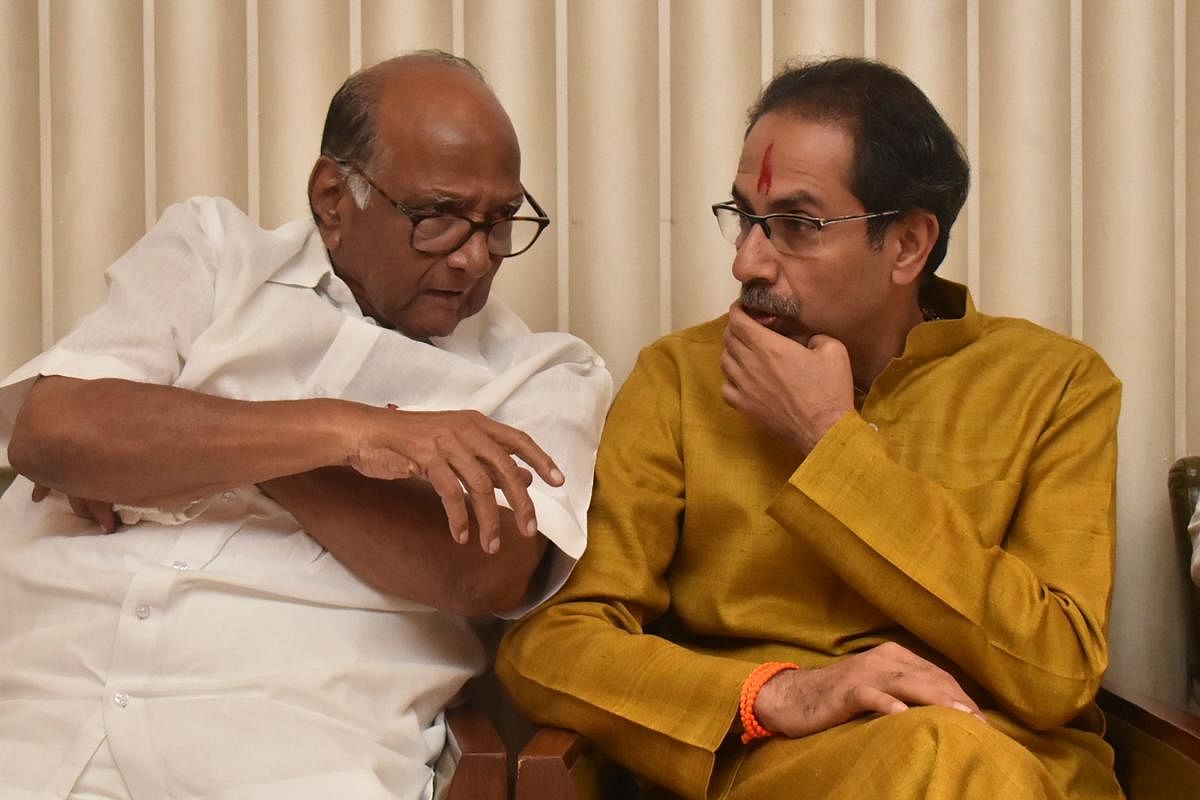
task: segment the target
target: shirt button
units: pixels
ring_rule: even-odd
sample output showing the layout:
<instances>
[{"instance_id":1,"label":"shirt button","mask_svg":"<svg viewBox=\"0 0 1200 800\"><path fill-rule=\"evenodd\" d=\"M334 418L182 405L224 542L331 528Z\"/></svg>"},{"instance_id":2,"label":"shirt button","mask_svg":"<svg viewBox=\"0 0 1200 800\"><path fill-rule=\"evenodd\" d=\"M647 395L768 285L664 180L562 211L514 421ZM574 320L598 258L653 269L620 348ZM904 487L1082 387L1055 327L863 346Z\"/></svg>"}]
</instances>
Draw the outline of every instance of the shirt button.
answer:
<instances>
[{"instance_id":1,"label":"shirt button","mask_svg":"<svg viewBox=\"0 0 1200 800\"><path fill-rule=\"evenodd\" d=\"M126 693L118 691L113 696L113 701L117 706L122 708L126 707L129 701L129 697Z\"/></svg>"},{"instance_id":2,"label":"shirt button","mask_svg":"<svg viewBox=\"0 0 1200 800\"><path fill-rule=\"evenodd\" d=\"M605 363L603 359L598 356L594 356L591 361L593 365L598 368L602 368L605 367Z\"/></svg>"},{"instance_id":3,"label":"shirt button","mask_svg":"<svg viewBox=\"0 0 1200 800\"><path fill-rule=\"evenodd\" d=\"M177 560L170 565L175 569L180 571L187 570L189 566L187 562Z\"/></svg>"},{"instance_id":4,"label":"shirt button","mask_svg":"<svg viewBox=\"0 0 1200 800\"><path fill-rule=\"evenodd\" d=\"M235 500L237 496L235 492L231 491L227 491L222 494L222 501L226 503L231 503Z\"/></svg>"},{"instance_id":5,"label":"shirt button","mask_svg":"<svg viewBox=\"0 0 1200 800\"><path fill-rule=\"evenodd\" d=\"M313 390L313 394L317 397L326 397L326 389L322 386L316 386Z\"/></svg>"},{"instance_id":6,"label":"shirt button","mask_svg":"<svg viewBox=\"0 0 1200 800\"><path fill-rule=\"evenodd\" d=\"M151 610L149 605L144 603L136 606L135 611L135 616L140 620L145 620L150 616Z\"/></svg>"}]
</instances>

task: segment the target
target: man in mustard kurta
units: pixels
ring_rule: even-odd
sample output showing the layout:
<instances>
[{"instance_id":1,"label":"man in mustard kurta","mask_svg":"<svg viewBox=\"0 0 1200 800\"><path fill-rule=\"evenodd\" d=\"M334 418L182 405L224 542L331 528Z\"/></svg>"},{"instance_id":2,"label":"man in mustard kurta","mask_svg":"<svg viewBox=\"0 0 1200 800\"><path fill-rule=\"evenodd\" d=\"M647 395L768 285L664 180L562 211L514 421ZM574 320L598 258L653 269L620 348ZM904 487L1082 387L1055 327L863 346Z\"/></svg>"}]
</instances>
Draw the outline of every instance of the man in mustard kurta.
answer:
<instances>
[{"instance_id":1,"label":"man in mustard kurta","mask_svg":"<svg viewBox=\"0 0 1200 800\"><path fill-rule=\"evenodd\" d=\"M1118 382L1100 358L1084 345L1024 321L979 314L964 288L932 276L946 252L949 230L966 197L970 174L959 143L921 91L892 68L855 58L794 67L773 79L753 109L730 201L713 207L722 230L737 248L732 270L744 289L725 317L666 337L645 350L611 410L600 446L587 552L559 596L511 630L498 654L497 671L534 720L579 730L661 792L692 798L1104 798L1120 796L1094 697L1108 661L1106 636L1112 579Z\"/></svg>"}]
</instances>

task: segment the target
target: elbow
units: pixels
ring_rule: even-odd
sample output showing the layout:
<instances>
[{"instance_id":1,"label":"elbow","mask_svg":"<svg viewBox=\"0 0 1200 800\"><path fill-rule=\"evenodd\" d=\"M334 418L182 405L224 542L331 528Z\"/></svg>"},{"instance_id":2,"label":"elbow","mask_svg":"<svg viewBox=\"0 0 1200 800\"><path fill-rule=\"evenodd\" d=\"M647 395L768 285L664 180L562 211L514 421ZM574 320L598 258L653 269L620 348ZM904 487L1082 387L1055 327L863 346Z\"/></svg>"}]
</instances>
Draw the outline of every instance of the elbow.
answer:
<instances>
[{"instance_id":1,"label":"elbow","mask_svg":"<svg viewBox=\"0 0 1200 800\"><path fill-rule=\"evenodd\" d=\"M503 615L515 609L526 596L532 572L524 575L508 573L500 569L488 569L481 575L476 575L469 581L460 594L460 601L464 607L456 612L468 616Z\"/></svg>"},{"instance_id":2,"label":"elbow","mask_svg":"<svg viewBox=\"0 0 1200 800\"><path fill-rule=\"evenodd\" d=\"M500 553L484 557L482 564L464 576L463 588L460 594L469 609L466 613L473 616L492 615L502 616L516 609L527 596L535 574L546 552L546 540L540 535L531 540L521 537L506 537Z\"/></svg>"},{"instance_id":3,"label":"elbow","mask_svg":"<svg viewBox=\"0 0 1200 800\"><path fill-rule=\"evenodd\" d=\"M1104 672L1100 671L1070 678L1058 676L1043 676L1038 685L1023 694L1016 702L1009 705L1008 711L1030 728L1037 731L1046 731L1061 727L1085 712L1093 702L1099 689Z\"/></svg>"},{"instance_id":4,"label":"elbow","mask_svg":"<svg viewBox=\"0 0 1200 800\"><path fill-rule=\"evenodd\" d=\"M8 462L17 473L24 475L36 483L56 487L61 484L63 467L71 462L72 445L60 427L53 425L37 407L36 403L27 400L18 415L10 439L7 452Z\"/></svg>"}]
</instances>

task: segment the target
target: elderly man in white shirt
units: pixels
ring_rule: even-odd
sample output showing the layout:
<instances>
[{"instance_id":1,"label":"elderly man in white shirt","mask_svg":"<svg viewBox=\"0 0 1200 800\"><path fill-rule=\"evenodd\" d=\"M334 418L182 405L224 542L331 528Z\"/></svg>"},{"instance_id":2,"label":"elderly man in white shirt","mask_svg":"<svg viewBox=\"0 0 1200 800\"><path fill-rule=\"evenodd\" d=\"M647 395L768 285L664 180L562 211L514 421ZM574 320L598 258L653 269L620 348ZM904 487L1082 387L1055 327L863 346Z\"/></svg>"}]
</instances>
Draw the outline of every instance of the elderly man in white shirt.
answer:
<instances>
[{"instance_id":1,"label":"elderly man in white shirt","mask_svg":"<svg viewBox=\"0 0 1200 800\"><path fill-rule=\"evenodd\" d=\"M468 616L521 613L557 589L582 551L595 447L612 386L602 362L586 344L564 333L533 334L488 291L501 261L530 247L548 221L520 182L519 146L509 118L471 65L443 54L421 53L386 62L351 77L334 98L308 189L313 218L262 231L227 201L201 197L167 209L158 225L110 269L108 301L55 346L7 378L0 389L0 440L21 477L0 501L0 792L3 798L429 798L434 790L431 764L445 743L440 711L486 660Z\"/></svg>"}]
</instances>

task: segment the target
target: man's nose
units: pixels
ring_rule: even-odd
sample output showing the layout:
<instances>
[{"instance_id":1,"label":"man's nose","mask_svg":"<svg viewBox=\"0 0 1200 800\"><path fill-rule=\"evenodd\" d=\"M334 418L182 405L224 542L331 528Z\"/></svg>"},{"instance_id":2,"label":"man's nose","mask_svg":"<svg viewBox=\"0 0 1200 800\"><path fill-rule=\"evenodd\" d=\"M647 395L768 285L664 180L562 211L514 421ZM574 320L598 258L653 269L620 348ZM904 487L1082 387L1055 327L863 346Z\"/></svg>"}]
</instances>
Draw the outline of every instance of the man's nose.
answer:
<instances>
[{"instance_id":1,"label":"man's nose","mask_svg":"<svg viewBox=\"0 0 1200 800\"><path fill-rule=\"evenodd\" d=\"M756 279L771 286L776 282L778 253L759 225L754 225L736 250L732 271L734 278L744 284Z\"/></svg>"},{"instance_id":2,"label":"man's nose","mask_svg":"<svg viewBox=\"0 0 1200 800\"><path fill-rule=\"evenodd\" d=\"M475 230L458 249L450 253L447 257L447 264L453 268L465 271L475 279L485 274L491 269L493 258L488 250L487 239L487 232L483 230Z\"/></svg>"}]
</instances>

